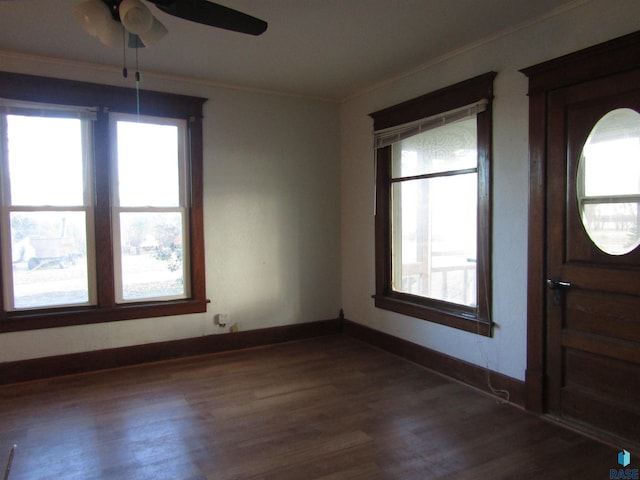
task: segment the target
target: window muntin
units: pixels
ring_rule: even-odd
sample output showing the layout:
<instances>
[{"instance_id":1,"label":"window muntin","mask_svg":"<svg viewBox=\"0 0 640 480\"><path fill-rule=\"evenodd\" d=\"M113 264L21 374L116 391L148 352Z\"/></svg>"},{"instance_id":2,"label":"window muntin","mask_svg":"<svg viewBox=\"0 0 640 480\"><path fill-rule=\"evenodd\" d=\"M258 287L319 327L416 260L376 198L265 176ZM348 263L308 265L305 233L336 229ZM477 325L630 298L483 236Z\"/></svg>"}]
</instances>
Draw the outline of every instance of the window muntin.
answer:
<instances>
[{"instance_id":1,"label":"window muntin","mask_svg":"<svg viewBox=\"0 0 640 480\"><path fill-rule=\"evenodd\" d=\"M93 249L93 208L91 202L91 184L87 181L90 170L88 159L91 151L91 120L61 117L59 112L54 117L34 110L21 115L6 114L2 117L5 141L2 168L5 177L4 188L3 230L9 231L2 238L2 250L11 261L3 264L3 274L5 279L4 298L5 309L12 311L95 304L95 275Z\"/></svg>"},{"instance_id":2,"label":"window muntin","mask_svg":"<svg viewBox=\"0 0 640 480\"><path fill-rule=\"evenodd\" d=\"M376 291L374 298L377 307L485 335L491 335L490 309L491 281L491 227L490 174L492 82L496 74L492 72L444 89L371 114L376 134Z\"/></svg>"},{"instance_id":3,"label":"window muntin","mask_svg":"<svg viewBox=\"0 0 640 480\"><path fill-rule=\"evenodd\" d=\"M140 90L140 103L130 100L136 96L132 89L4 72L0 72L0 188L1 192L0 233L2 248L0 259L0 332L17 331L133 319L204 312L207 304L205 283L202 175L203 134L202 127L202 106L206 99L188 96ZM172 230L176 233L170 255L163 252L155 262L162 264L163 274L174 271L181 255L183 283L174 287L170 295L148 297L120 302L116 293L120 275L115 268L118 253L113 215L114 172L111 154L114 144L110 128L110 118L122 114L133 115L142 119L159 118L165 123L182 123L185 133L180 148L184 150L184 166L178 167L181 185L179 205L170 207L182 212L178 217L181 223ZM88 200L84 206L51 205L11 206L6 135L6 115L80 119L87 126L85 140L89 147L83 151L85 165L83 194ZM87 225L86 248L90 301L85 304L75 298L76 303L35 307L26 303L19 309L13 308L13 281L11 277L13 251L10 230L11 218L10 211L20 213L62 213L66 217L65 230L74 230L78 211L83 213ZM33 273L40 275L58 270L62 273L70 272L69 268L60 269L51 264L37 269ZM61 231L61 220L57 217L45 221L47 230ZM13 222L24 222L15 214ZM175 216L175 212L152 212L170 214Z\"/></svg>"}]
</instances>

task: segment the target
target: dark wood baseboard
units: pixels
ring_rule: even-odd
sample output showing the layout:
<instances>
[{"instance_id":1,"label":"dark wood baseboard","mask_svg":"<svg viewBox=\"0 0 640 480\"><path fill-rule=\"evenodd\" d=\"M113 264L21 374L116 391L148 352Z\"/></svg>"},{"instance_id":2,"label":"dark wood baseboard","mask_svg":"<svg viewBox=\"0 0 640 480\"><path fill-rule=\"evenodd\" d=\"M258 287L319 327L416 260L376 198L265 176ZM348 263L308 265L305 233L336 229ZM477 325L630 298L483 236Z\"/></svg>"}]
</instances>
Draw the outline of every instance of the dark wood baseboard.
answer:
<instances>
[{"instance_id":1,"label":"dark wood baseboard","mask_svg":"<svg viewBox=\"0 0 640 480\"><path fill-rule=\"evenodd\" d=\"M488 377L493 388L509 391L509 401L520 406L525 406L525 382L494 372L488 372L483 368L339 317L335 319L232 333L214 335L140 345L10 362L0 363L0 385L41 379L179 358L263 346L325 335L342 333L382 349L437 372L489 393Z\"/></svg>"},{"instance_id":2,"label":"dark wood baseboard","mask_svg":"<svg viewBox=\"0 0 640 480\"><path fill-rule=\"evenodd\" d=\"M86 372L178 358L261 346L331 334L341 333L342 327L342 318L297 324L232 333L211 335L193 338L102 350L10 362L0 363L0 385Z\"/></svg>"},{"instance_id":3,"label":"dark wood baseboard","mask_svg":"<svg viewBox=\"0 0 640 480\"><path fill-rule=\"evenodd\" d=\"M525 407L525 383L521 381L496 372L490 371L478 366L376 330L348 320L344 320L343 330L345 334L397 355L431 370L457 380L488 393L493 394L489 385L489 380L494 391L501 390L509 392L509 402L521 407Z\"/></svg>"}]
</instances>

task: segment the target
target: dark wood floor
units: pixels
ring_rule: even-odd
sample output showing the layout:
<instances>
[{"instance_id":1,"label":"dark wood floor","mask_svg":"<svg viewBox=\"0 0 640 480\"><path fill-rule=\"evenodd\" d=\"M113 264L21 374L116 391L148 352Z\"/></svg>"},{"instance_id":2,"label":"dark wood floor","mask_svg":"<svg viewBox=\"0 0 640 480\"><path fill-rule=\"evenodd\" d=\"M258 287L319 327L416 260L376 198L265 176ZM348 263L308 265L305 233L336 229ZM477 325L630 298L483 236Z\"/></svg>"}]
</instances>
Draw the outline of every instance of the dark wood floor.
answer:
<instances>
[{"instance_id":1,"label":"dark wood floor","mask_svg":"<svg viewBox=\"0 0 640 480\"><path fill-rule=\"evenodd\" d=\"M174 479L278 479L406 479L467 478L471 479L558 478L609 479L609 468L617 468L615 449L548 422L384 352L339 335L263 348L206 356L36 382L0 387L0 463L3 467L10 445L18 444L9 480L66 479Z\"/></svg>"}]
</instances>

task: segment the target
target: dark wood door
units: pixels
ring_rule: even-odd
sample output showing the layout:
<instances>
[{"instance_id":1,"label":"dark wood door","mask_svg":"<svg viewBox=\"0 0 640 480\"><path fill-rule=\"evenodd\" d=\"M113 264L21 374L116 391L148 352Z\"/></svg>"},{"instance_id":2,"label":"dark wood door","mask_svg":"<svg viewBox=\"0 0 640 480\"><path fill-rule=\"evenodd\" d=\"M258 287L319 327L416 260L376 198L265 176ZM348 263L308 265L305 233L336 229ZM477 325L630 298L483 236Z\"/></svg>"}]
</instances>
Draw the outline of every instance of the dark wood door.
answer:
<instances>
[{"instance_id":1,"label":"dark wood door","mask_svg":"<svg viewBox=\"0 0 640 480\"><path fill-rule=\"evenodd\" d=\"M640 197L627 187L630 178L639 172L640 154L636 157L634 143L640 143L640 138L634 138L633 128L621 126L603 119L608 113L621 111L633 120L634 112L640 112L640 69L549 92L547 116L547 133L546 264L547 280L546 311L547 319L546 346L547 410L558 417L611 433L633 443L640 444L640 249L633 241L640 234L638 221ZM597 169L584 159L586 142L593 141L597 132L600 157ZM608 237L627 238L627 247L617 250L606 243ZM599 216L582 219L585 208L591 212L599 208ZM589 180L585 180L585 165L590 165ZM592 186L599 181L606 183L600 190ZM626 140L613 147L618 136ZM616 170L620 180L613 183Z\"/></svg>"}]
</instances>

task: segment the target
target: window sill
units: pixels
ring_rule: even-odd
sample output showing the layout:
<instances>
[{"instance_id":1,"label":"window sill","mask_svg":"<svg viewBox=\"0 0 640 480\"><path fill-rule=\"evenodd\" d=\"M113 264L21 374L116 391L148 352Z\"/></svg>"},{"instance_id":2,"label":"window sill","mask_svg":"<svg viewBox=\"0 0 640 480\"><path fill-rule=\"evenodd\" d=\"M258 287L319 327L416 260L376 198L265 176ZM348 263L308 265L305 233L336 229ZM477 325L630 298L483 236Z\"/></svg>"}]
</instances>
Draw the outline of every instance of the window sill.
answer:
<instances>
[{"instance_id":1,"label":"window sill","mask_svg":"<svg viewBox=\"0 0 640 480\"><path fill-rule=\"evenodd\" d=\"M490 337L492 336L492 324L486 321L479 319L473 314L460 311L450 311L432 306L427 305L411 296L399 294L393 294L391 295L373 295L375 307L440 324L472 333Z\"/></svg>"},{"instance_id":2,"label":"window sill","mask_svg":"<svg viewBox=\"0 0 640 480\"><path fill-rule=\"evenodd\" d=\"M23 331L99 323L127 320L199 313L205 312L208 300L179 300L167 302L152 302L141 304L135 304L119 305L112 308L89 307L43 310L33 310L26 312L14 312L4 313L0 322L0 333Z\"/></svg>"}]
</instances>

